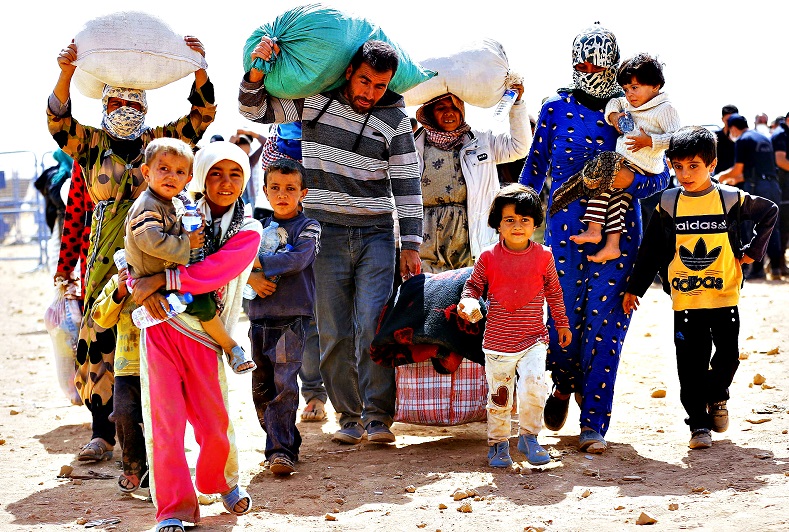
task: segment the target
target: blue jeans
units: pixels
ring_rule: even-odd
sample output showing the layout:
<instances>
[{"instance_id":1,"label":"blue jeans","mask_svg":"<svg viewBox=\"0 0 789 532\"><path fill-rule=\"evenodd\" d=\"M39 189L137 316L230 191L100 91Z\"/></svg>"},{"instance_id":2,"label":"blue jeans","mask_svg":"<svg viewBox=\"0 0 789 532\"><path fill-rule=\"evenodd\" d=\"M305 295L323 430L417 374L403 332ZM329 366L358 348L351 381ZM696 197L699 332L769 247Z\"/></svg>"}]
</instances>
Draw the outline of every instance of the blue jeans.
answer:
<instances>
[{"instance_id":1,"label":"blue jeans","mask_svg":"<svg viewBox=\"0 0 789 532\"><path fill-rule=\"evenodd\" d=\"M322 223L321 246L314 264L316 283L316 306L321 356L320 369L331 402L335 411L341 414L340 425L350 422L360 422L364 425L375 419L391 426L395 405L395 385L393 368L386 368L373 362L370 356L370 346L376 329L379 316L391 293L394 270L395 250L393 228L380 226L352 227Z\"/></svg>"},{"instance_id":2,"label":"blue jeans","mask_svg":"<svg viewBox=\"0 0 789 532\"><path fill-rule=\"evenodd\" d=\"M320 371L320 354L319 339L316 320L314 318L309 320L306 330L306 335L301 369L299 373L299 377L301 381L301 393L306 403L314 399L318 399L325 404L327 401L327 394Z\"/></svg>"},{"instance_id":3,"label":"blue jeans","mask_svg":"<svg viewBox=\"0 0 789 532\"><path fill-rule=\"evenodd\" d=\"M296 425L296 415L299 399L299 390L297 378L301 365L305 335L305 325L309 322L309 317L292 317L294 318L256 320L251 323L249 333L252 350L252 357L257 366L252 375L252 396L260 425L267 434L265 455L268 460L275 454L283 454L294 461L298 460L301 437Z\"/></svg>"}]
</instances>

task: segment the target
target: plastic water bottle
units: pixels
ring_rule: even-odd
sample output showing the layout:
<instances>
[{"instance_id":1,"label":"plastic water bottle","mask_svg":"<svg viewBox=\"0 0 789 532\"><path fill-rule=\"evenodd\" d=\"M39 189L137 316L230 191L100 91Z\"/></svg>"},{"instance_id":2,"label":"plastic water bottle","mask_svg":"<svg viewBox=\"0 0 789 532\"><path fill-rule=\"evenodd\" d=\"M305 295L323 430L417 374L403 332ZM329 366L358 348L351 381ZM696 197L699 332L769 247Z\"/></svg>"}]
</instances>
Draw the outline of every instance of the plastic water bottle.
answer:
<instances>
[{"instance_id":1,"label":"plastic water bottle","mask_svg":"<svg viewBox=\"0 0 789 532\"><path fill-rule=\"evenodd\" d=\"M628 110L618 119L618 125L623 134L631 132L635 130L635 124L631 114Z\"/></svg>"},{"instance_id":2,"label":"plastic water bottle","mask_svg":"<svg viewBox=\"0 0 789 532\"><path fill-rule=\"evenodd\" d=\"M517 91L510 89L506 89L500 101L496 105L494 109L493 118L496 120L501 121L508 117L510 110L514 103L517 97Z\"/></svg>"},{"instance_id":3,"label":"plastic water bottle","mask_svg":"<svg viewBox=\"0 0 789 532\"><path fill-rule=\"evenodd\" d=\"M119 249L114 253L113 258L114 262L118 270L120 270L127 267L127 262L125 256L125 249Z\"/></svg>"},{"instance_id":4,"label":"plastic water bottle","mask_svg":"<svg viewBox=\"0 0 789 532\"><path fill-rule=\"evenodd\" d=\"M138 328L143 329L157 324L167 320L185 311L188 304L192 302L193 298L192 294L188 292L181 294L173 292L165 296L169 306L166 320L160 320L153 317L144 306L140 306L132 312L132 319L134 323Z\"/></svg>"},{"instance_id":5,"label":"plastic water bottle","mask_svg":"<svg viewBox=\"0 0 789 532\"><path fill-rule=\"evenodd\" d=\"M280 238L278 232L279 224L272 220L268 226L264 228L262 232L258 255L272 255L276 253L280 246ZM246 299L250 300L256 298L258 293L248 283L244 288L242 295ZM293 248L289 244L284 247L285 252ZM279 276L269 279L273 282L277 283Z\"/></svg>"},{"instance_id":6,"label":"plastic water bottle","mask_svg":"<svg viewBox=\"0 0 789 532\"><path fill-rule=\"evenodd\" d=\"M184 229L188 232L192 232L198 229L202 223L202 219L197 210L196 205L190 204L185 206L186 210L181 220ZM205 257L204 250L203 248L190 249L190 264L202 261Z\"/></svg>"}]
</instances>

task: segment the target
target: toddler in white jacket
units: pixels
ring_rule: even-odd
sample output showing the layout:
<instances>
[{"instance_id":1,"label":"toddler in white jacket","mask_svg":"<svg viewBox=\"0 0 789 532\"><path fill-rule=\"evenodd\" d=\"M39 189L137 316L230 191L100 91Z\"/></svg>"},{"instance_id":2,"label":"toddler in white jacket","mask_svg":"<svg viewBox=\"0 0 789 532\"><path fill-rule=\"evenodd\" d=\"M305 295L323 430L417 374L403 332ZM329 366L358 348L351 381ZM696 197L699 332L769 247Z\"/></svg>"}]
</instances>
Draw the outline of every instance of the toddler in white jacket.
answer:
<instances>
[{"instance_id":1,"label":"toddler in white jacket","mask_svg":"<svg viewBox=\"0 0 789 532\"><path fill-rule=\"evenodd\" d=\"M587 230L580 234L571 236L570 240L578 244L600 242L605 231L606 243L596 254L587 257L590 261L601 262L618 258L621 254L619 247L621 234L624 230L624 216L632 201L632 196L623 190L614 188L612 184L616 174L623 163L635 172L647 175L660 173L665 169L664 152L668 147L671 134L681 127L679 115L664 93L660 92L665 82L662 71L662 66L655 58L643 53L624 61L618 70L617 81L624 90L625 96L611 99L606 106L604 114L607 122L615 127L621 136L617 139L615 154L604 152L585 165L583 171L572 177L554 193L552 212L556 212L578 196L578 192L583 191L589 198L583 219L588 225Z\"/></svg>"}]
</instances>

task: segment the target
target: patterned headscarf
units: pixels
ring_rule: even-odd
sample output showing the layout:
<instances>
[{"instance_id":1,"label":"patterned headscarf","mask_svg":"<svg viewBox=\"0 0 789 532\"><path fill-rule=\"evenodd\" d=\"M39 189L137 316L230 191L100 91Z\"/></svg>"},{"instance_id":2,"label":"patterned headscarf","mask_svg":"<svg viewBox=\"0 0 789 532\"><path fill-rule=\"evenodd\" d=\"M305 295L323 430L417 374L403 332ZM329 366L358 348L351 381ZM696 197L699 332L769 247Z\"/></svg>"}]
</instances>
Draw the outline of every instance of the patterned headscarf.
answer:
<instances>
[{"instance_id":1,"label":"patterned headscarf","mask_svg":"<svg viewBox=\"0 0 789 532\"><path fill-rule=\"evenodd\" d=\"M581 63L588 62L606 70L596 73L585 73L574 70L572 88L581 90L591 96L597 98L609 98L620 92L621 88L616 81L617 68L620 60L620 54L615 35L609 30L596 23L591 27L586 29L576 36L573 42L572 56L573 66Z\"/></svg>"},{"instance_id":2,"label":"patterned headscarf","mask_svg":"<svg viewBox=\"0 0 789 532\"><path fill-rule=\"evenodd\" d=\"M465 106L463 101L453 94L448 93L432 99L421 106L416 112L416 119L424 126L426 133L426 142L440 149L448 151L457 148L462 144L464 135L471 130L470 126L465 122ZM435 103L450 98L453 104L459 111L462 124L453 131L445 131L436 125L432 107Z\"/></svg>"},{"instance_id":3,"label":"patterned headscarf","mask_svg":"<svg viewBox=\"0 0 789 532\"><path fill-rule=\"evenodd\" d=\"M105 85L102 98L103 110L102 127L114 137L123 140L133 140L138 138L146 128L144 124L145 115L148 108L145 90L109 86ZM140 103L142 112L130 107L122 107L110 113L107 112L109 98L117 98L128 101Z\"/></svg>"}]
</instances>

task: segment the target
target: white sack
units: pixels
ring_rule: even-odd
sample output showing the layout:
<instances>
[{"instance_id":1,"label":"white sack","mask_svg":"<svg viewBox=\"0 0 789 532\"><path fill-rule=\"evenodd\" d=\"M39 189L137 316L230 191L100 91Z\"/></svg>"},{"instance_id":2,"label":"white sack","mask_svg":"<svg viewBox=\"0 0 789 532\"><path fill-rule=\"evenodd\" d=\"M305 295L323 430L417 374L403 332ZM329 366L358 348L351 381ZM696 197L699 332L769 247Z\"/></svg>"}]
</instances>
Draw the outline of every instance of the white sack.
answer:
<instances>
[{"instance_id":1,"label":"white sack","mask_svg":"<svg viewBox=\"0 0 789 532\"><path fill-rule=\"evenodd\" d=\"M100 98L104 83L113 86L148 90L162 87L207 66L204 56L190 48L184 41L184 36L177 33L161 19L145 12L129 11L109 14L89 20L75 38L78 55L74 65L78 66L74 79L77 88L87 97Z\"/></svg>"}]
</instances>

